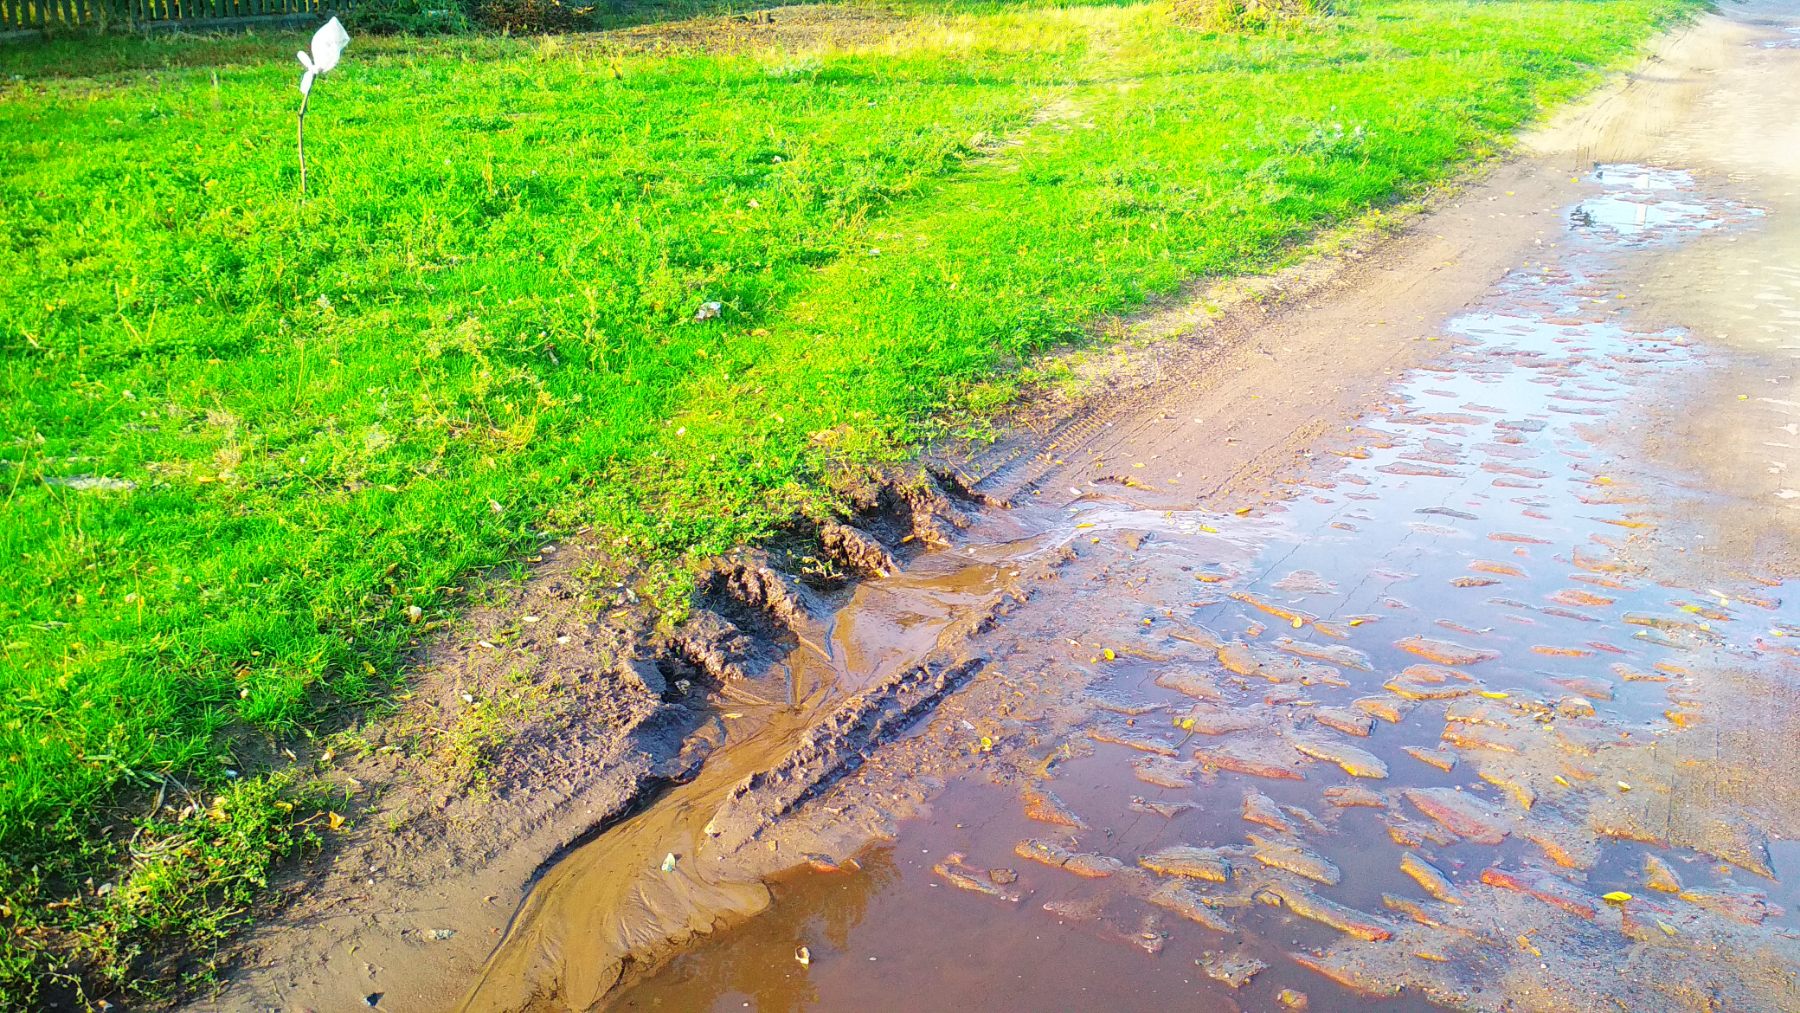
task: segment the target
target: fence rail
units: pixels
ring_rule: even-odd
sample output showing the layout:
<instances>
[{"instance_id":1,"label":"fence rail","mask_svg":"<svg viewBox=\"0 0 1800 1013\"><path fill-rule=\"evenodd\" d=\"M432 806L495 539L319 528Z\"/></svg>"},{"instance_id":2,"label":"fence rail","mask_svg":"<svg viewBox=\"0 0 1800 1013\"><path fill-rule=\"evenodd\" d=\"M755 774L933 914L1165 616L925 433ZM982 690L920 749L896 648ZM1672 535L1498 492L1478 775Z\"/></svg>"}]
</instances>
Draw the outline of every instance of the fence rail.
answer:
<instances>
[{"instance_id":1,"label":"fence rail","mask_svg":"<svg viewBox=\"0 0 1800 1013\"><path fill-rule=\"evenodd\" d=\"M0 0L0 31L111 27L121 27L172 22L200 22L250 18L318 14L326 9L341 10L348 6L343 0Z\"/></svg>"}]
</instances>

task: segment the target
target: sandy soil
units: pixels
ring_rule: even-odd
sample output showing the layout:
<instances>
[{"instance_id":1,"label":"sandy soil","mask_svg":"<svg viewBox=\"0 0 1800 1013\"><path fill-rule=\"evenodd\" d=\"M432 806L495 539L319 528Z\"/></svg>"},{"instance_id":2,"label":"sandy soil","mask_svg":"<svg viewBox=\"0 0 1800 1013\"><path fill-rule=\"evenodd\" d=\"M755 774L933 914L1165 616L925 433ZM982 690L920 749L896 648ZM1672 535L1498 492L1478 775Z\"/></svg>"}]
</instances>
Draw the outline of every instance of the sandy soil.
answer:
<instances>
[{"instance_id":1,"label":"sandy soil","mask_svg":"<svg viewBox=\"0 0 1800 1013\"><path fill-rule=\"evenodd\" d=\"M1709 179L1727 181L1742 199L1766 211L1763 226L1742 234L1707 236L1670 254L1636 264L1621 285L1647 325L1682 325L1708 350L1710 369L1680 392L1647 407L1640 423L1646 464L1668 466L1682 477L1678 512L1685 522L1662 533L1655 546L1680 555L1698 578L1790 575L1800 563L1800 389L1795 376L1800 359L1800 232L1791 225L1800 212L1800 121L1781 97L1800 89L1800 44L1792 12L1778 4L1758 3L1733 11L1732 24L1697 34L1645 72L1657 87L1616 90L1590 104L1581 126L1545 136L1544 143L1570 146L1599 160L1680 164Z\"/></svg>"},{"instance_id":2,"label":"sandy soil","mask_svg":"<svg viewBox=\"0 0 1800 1013\"><path fill-rule=\"evenodd\" d=\"M1678 347L1691 368L1597 359L1568 382L1615 384L1622 403L1568 431L1583 475L1656 503L1656 516L1597 546L1644 590L1779 582L1793 574L1800 481L1791 473L1800 405L1791 370L1800 323L1799 233L1786 220L1800 205L1800 125L1785 101L1800 81L1799 20L1772 3L1737 7L1671 39L1641 71L1529 139L1527 153L1488 171L1393 237L1303 266L1212 319L1219 292L1126 324L1148 337L1085 402L1023 405L1013 436L977 457L945 457L940 489L871 491L867 510L828 537L865 571L904 571L819 595L753 557L723 571L694 643L651 644L643 617L621 596L596 624L581 543L560 547L528 586L431 647L419 677L423 704L375 732L374 751L339 774L368 801L369 815L325 865L287 887L287 907L252 936L240 972L204 1008L432 1010L574 1008L655 998L688 1007L722 1002L651 977L621 999L613 985L702 932L764 913L776 894L764 881L794 867L841 869L872 841L917 833L940 880L1013 903L987 861L962 870L945 849L992 847L944 814L981 811L961 782L1021 790L1093 755L1096 706L1115 644L1145 681L1185 643L1217 668L1215 634L1157 627L1194 574L1251 567L1268 546L1307 535L1283 527L1375 451L1465 457L1478 446L1467 433L1430 431L1416 447L1383 426L1422 411L1417 368L1477 375L1495 362L1458 323L1502 301L1552 319L1520 273L1591 270L1614 292L1587 292L1592 324ZM1763 665L1707 663L1721 673L1672 703L1708 717L1693 736L1592 764L1594 777L1669 785L1640 794L1692 815L1658 824L1616 799L1557 798L1570 827L1602 826L1749 869L1800 809L1791 762L1746 772L1746 755L1800 739L1777 707L1746 714L1743 700L1793 694ZM1392 951L1307 937L1325 978L1254 940L1291 928L1248 925L1238 951L1276 968L1260 980L1310 988L1326 1009L1351 1004L1370 976L1405 983L1440 1004L1495 987L1547 1009L1569 993L1546 988L1520 954L1458 953L1454 966L1490 968L1458 983L1387 962ZM1624 245L1596 268L1572 239L1567 209L1608 198L1592 162L1678 167L1706 221L1667 245ZM1580 927L1548 924L1527 894L1492 887L1455 931L1474 938L1525 925L1580 953L1624 953ZM1305 908L1311 886L1281 876L1310 860L1242 842L1234 823L1227 861L1276 871L1238 880L1244 910ZM1315 726L1305 708L1349 706L1321 690L1273 700L1231 692L1280 742L1248 741L1240 767ZM1145 949L1188 945L1165 921L1141 920L1198 903L1134 872L1116 902L1156 895L1151 916L1105 931ZM1553 757L1528 750L1508 766L1469 759L1458 774L1555 795ZM1710 945L1794 951L1755 924L1688 922L1670 926ZM883 915L886 886L861 899L860 915L908 939L939 930L943 911ZM849 999L874 980L821 962L807 996ZM1064 782L1070 818L1135 776L1113 756L1107 793ZM770 1004L811 965L763 962ZM1365 501L1366 522L1418 523L1407 486L1395 487L1405 519ZM466 768L473 747L482 773L451 792L412 789ZM1737 812L1765 843L1722 839L1717 812ZM731 964L759 921L695 958ZM1796 995L1777 960L1754 1000ZM1597 975L1590 956L1555 966L1571 984ZM1649 737L1654 711L1607 714ZM1138 618L1165 639L1126 653ZM1148 976L1114 1001L1147 1003L1158 983ZM1022 942L988 967L1041 958ZM1647 982L1626 1000L1680 1002ZM1695 952L1674 948L1665 963L1693 972ZM1371 565L1353 546L1337 550L1346 565ZM1459 884L1482 871L1453 864ZM1200 537L1225 526L1228 546ZM1444 618L1482 629L1480 615Z\"/></svg>"}]
</instances>

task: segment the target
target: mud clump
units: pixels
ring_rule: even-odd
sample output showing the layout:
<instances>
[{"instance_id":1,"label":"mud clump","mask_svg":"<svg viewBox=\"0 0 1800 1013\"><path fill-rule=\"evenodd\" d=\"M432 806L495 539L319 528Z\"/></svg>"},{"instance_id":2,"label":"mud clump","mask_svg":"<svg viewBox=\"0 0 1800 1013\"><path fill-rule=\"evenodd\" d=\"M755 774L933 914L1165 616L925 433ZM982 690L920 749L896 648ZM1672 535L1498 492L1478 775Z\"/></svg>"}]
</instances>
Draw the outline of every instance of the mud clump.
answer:
<instances>
[{"instance_id":1,"label":"mud clump","mask_svg":"<svg viewBox=\"0 0 1800 1013\"><path fill-rule=\"evenodd\" d=\"M697 581L696 589L702 599L734 603L744 609L762 611L787 630L803 628L820 609L797 580L773 567L763 552L750 552L744 558L713 567Z\"/></svg>"},{"instance_id":2,"label":"mud clump","mask_svg":"<svg viewBox=\"0 0 1800 1013\"><path fill-rule=\"evenodd\" d=\"M962 853L951 853L942 861L933 866L934 873L956 887L1014 904L1020 903L1023 896L1019 891L999 882L991 872L968 865Z\"/></svg>"},{"instance_id":3,"label":"mud clump","mask_svg":"<svg viewBox=\"0 0 1800 1013\"><path fill-rule=\"evenodd\" d=\"M855 572L868 576L880 578L898 570L899 564L885 546L872 535L848 524L830 522L819 528L819 540L826 555Z\"/></svg>"},{"instance_id":4,"label":"mud clump","mask_svg":"<svg viewBox=\"0 0 1800 1013\"><path fill-rule=\"evenodd\" d=\"M715 612L699 611L668 637L668 650L718 685L752 681L753 676L747 665L768 654L761 642L743 632L729 620Z\"/></svg>"},{"instance_id":5,"label":"mud clump","mask_svg":"<svg viewBox=\"0 0 1800 1013\"><path fill-rule=\"evenodd\" d=\"M845 475L839 484L839 494L856 515L856 526L891 546L917 543L919 547L943 548L951 545L956 534L970 524L968 516L929 472L907 475L896 472L885 473L869 471Z\"/></svg>"},{"instance_id":6,"label":"mud clump","mask_svg":"<svg viewBox=\"0 0 1800 1013\"><path fill-rule=\"evenodd\" d=\"M1342 881L1342 872L1333 862L1294 841L1272 839L1250 834L1248 838L1251 845L1250 856L1264 865L1300 876L1332 887Z\"/></svg>"},{"instance_id":7,"label":"mud clump","mask_svg":"<svg viewBox=\"0 0 1800 1013\"><path fill-rule=\"evenodd\" d=\"M1218 883L1225 883L1231 876L1231 865L1222 853L1214 849L1188 846L1172 846L1141 857L1138 863L1141 867L1160 875L1198 879Z\"/></svg>"},{"instance_id":8,"label":"mud clump","mask_svg":"<svg viewBox=\"0 0 1800 1013\"><path fill-rule=\"evenodd\" d=\"M1079 877L1094 879L1107 878L1125 871L1128 867L1118 860L1104 855L1074 851L1054 842L1037 839L1031 839L1019 843L1015 848L1015 854L1019 857L1068 872Z\"/></svg>"},{"instance_id":9,"label":"mud clump","mask_svg":"<svg viewBox=\"0 0 1800 1013\"><path fill-rule=\"evenodd\" d=\"M1147 898L1149 903L1174 913L1186 920L1215 932L1226 933L1231 931L1230 925L1213 912L1204 895L1179 882L1169 882L1154 890Z\"/></svg>"},{"instance_id":10,"label":"mud clump","mask_svg":"<svg viewBox=\"0 0 1800 1013\"><path fill-rule=\"evenodd\" d=\"M1026 818L1035 821L1077 829L1086 829L1087 823L1050 790L1028 785L1021 790L1020 796Z\"/></svg>"},{"instance_id":11,"label":"mud clump","mask_svg":"<svg viewBox=\"0 0 1800 1013\"><path fill-rule=\"evenodd\" d=\"M1357 939L1374 942L1389 940L1394 934L1392 926L1377 917L1363 913L1300 888L1272 884L1257 891L1255 897L1260 902L1285 909L1303 918L1317 922Z\"/></svg>"}]
</instances>

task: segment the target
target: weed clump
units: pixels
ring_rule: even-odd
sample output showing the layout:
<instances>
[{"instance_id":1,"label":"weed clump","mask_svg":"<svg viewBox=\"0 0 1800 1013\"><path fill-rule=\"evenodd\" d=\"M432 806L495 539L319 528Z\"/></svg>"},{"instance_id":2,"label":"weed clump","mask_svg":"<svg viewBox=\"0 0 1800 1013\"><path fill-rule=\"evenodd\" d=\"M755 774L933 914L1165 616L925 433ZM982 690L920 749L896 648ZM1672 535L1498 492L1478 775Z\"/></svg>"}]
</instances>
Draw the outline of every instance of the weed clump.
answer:
<instances>
[{"instance_id":1,"label":"weed clump","mask_svg":"<svg viewBox=\"0 0 1800 1013\"><path fill-rule=\"evenodd\" d=\"M449 35L469 32L475 27L462 0L366 0L343 13L341 17L348 29L357 34Z\"/></svg>"},{"instance_id":2,"label":"weed clump","mask_svg":"<svg viewBox=\"0 0 1800 1013\"><path fill-rule=\"evenodd\" d=\"M588 20L595 10L594 6L555 0L364 0L343 16L350 30L373 34L439 35L486 31L518 35L568 32L590 27Z\"/></svg>"},{"instance_id":3,"label":"weed clump","mask_svg":"<svg viewBox=\"0 0 1800 1013\"><path fill-rule=\"evenodd\" d=\"M472 16L476 23L486 30L507 32L513 34L533 34L571 31L580 27L594 10L594 6L565 4L558 0L480 0L472 5Z\"/></svg>"},{"instance_id":4,"label":"weed clump","mask_svg":"<svg viewBox=\"0 0 1800 1013\"><path fill-rule=\"evenodd\" d=\"M1301 25L1333 14L1333 0L1172 0L1174 15L1179 22L1209 31L1232 32L1252 32Z\"/></svg>"}]
</instances>

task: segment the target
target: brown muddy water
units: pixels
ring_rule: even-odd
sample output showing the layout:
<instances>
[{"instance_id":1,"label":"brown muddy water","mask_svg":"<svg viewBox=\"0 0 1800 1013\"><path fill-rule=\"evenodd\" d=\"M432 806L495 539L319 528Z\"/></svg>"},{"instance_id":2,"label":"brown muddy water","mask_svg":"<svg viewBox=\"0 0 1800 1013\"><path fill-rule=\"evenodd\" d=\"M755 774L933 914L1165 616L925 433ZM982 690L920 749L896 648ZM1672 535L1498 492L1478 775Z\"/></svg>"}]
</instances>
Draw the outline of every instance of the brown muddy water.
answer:
<instances>
[{"instance_id":1,"label":"brown muddy water","mask_svg":"<svg viewBox=\"0 0 1800 1013\"><path fill-rule=\"evenodd\" d=\"M1686 587L1635 548L1669 518L1672 485L1619 466L1640 409L1704 366L1684 331L1635 328L1613 277L1630 260L1711 232L1759 228L1759 215L1673 169L1605 165L1567 218L1569 234L1444 327L1448 353L1397 381L1389 407L1320 450L1314 477L1283 504L1246 515L1144 509L1130 484L1065 490L981 519L965 544L863 588L779 673L791 695L723 714L721 743L698 778L564 859L532 892L468 1002L469 1008L778 1009L1535 1009L1800 1009L1800 957L1793 831L1800 609L1794 589L1759 580ZM777 759L830 703L947 649L983 664L920 725L779 823L726 847L714 822L734 783ZM955 626L1012 593L994 623Z\"/></svg>"}]
</instances>

